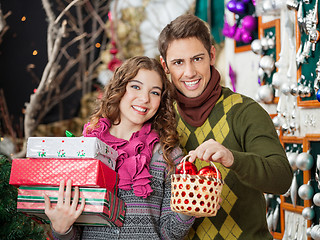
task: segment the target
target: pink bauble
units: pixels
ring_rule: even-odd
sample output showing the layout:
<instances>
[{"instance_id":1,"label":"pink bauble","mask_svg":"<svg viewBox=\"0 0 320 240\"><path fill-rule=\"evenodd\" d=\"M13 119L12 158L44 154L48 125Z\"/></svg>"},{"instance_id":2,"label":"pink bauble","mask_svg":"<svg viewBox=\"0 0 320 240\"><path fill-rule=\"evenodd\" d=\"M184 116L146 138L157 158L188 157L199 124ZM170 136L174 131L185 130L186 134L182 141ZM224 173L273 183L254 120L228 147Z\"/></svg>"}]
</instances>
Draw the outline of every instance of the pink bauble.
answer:
<instances>
[{"instance_id":1,"label":"pink bauble","mask_svg":"<svg viewBox=\"0 0 320 240\"><path fill-rule=\"evenodd\" d=\"M241 38L242 42L246 43L250 43L253 39L251 32L244 30L243 32L242 30Z\"/></svg>"},{"instance_id":2,"label":"pink bauble","mask_svg":"<svg viewBox=\"0 0 320 240\"><path fill-rule=\"evenodd\" d=\"M236 2L236 4L235 9L236 13L240 14L244 14L246 11L246 6L243 2L239 1L240 2Z\"/></svg>"},{"instance_id":3,"label":"pink bauble","mask_svg":"<svg viewBox=\"0 0 320 240\"><path fill-rule=\"evenodd\" d=\"M233 38L237 30L237 24L235 24L229 28L229 37L232 38Z\"/></svg>"},{"instance_id":4,"label":"pink bauble","mask_svg":"<svg viewBox=\"0 0 320 240\"><path fill-rule=\"evenodd\" d=\"M225 21L224 24L224 26L222 30L222 34L227 37L229 37L230 28L231 28L229 24Z\"/></svg>"},{"instance_id":5,"label":"pink bauble","mask_svg":"<svg viewBox=\"0 0 320 240\"><path fill-rule=\"evenodd\" d=\"M257 25L257 23L256 18L250 15L248 15L242 18L242 27L248 31L252 32L253 31L256 29Z\"/></svg>"},{"instance_id":6,"label":"pink bauble","mask_svg":"<svg viewBox=\"0 0 320 240\"><path fill-rule=\"evenodd\" d=\"M230 0L226 5L227 9L232 12L235 13L236 11L236 3L238 3L234 0Z\"/></svg>"},{"instance_id":7,"label":"pink bauble","mask_svg":"<svg viewBox=\"0 0 320 240\"><path fill-rule=\"evenodd\" d=\"M241 28L237 28L234 36L234 40L238 42L242 41L241 37L242 33L242 29Z\"/></svg>"}]
</instances>

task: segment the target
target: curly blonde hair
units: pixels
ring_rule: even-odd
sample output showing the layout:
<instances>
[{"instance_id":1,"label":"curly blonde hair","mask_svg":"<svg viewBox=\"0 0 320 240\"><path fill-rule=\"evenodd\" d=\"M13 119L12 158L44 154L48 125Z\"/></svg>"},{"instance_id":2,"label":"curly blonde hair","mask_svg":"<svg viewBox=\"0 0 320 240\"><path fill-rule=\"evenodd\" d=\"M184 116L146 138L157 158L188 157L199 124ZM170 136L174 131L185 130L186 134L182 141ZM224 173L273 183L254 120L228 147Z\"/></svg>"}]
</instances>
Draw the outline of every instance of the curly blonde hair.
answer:
<instances>
[{"instance_id":1,"label":"curly blonde hair","mask_svg":"<svg viewBox=\"0 0 320 240\"><path fill-rule=\"evenodd\" d=\"M126 87L129 81L133 79L138 73L140 69L143 69L157 72L161 79L163 86L161 97L160 105L157 112L152 118L147 121L151 123L153 129L159 134L161 147L162 149L164 158L168 165L170 172L175 167L170 155L173 149L179 145L179 139L176 127L176 117L173 105L174 97L174 92L172 84L168 79L159 61L155 59L144 56L136 56L125 61L121 66L117 68L110 82L105 86L103 95L101 99L98 99L97 107L90 119L90 127L91 129L95 128L100 118L108 118L113 126L121 122L119 105L122 98L126 91Z\"/></svg>"}]
</instances>

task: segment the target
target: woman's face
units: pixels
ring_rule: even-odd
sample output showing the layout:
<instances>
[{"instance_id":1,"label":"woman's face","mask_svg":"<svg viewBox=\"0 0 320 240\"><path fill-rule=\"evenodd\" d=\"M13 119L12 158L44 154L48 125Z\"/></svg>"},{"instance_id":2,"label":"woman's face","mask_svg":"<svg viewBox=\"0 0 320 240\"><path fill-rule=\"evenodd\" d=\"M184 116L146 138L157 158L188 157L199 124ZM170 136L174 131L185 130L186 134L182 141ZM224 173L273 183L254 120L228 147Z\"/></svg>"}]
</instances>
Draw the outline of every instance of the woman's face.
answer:
<instances>
[{"instance_id":1,"label":"woman's face","mask_svg":"<svg viewBox=\"0 0 320 240\"><path fill-rule=\"evenodd\" d=\"M120 107L120 114L121 124L126 124L130 126L135 129L140 129L144 123L153 117L157 111L160 105L161 97L163 86L162 81L158 73L155 71L143 69L140 69L135 77L128 82L126 87L126 91L120 102L119 109Z\"/></svg>"}]
</instances>

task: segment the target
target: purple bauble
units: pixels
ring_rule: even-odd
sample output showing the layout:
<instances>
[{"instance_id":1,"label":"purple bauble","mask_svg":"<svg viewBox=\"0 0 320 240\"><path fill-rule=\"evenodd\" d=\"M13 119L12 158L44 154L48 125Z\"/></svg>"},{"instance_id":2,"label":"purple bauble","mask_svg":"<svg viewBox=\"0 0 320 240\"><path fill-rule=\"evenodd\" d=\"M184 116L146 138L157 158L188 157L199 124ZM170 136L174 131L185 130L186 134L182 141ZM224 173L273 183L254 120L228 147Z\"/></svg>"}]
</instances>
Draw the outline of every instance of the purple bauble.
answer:
<instances>
[{"instance_id":1,"label":"purple bauble","mask_svg":"<svg viewBox=\"0 0 320 240\"><path fill-rule=\"evenodd\" d=\"M241 38L242 42L246 43L250 43L253 39L251 32L244 30L243 29L241 36Z\"/></svg>"},{"instance_id":2,"label":"purple bauble","mask_svg":"<svg viewBox=\"0 0 320 240\"><path fill-rule=\"evenodd\" d=\"M230 28L231 28L229 24L225 21L224 24L224 26L222 30L222 34L227 37L231 37L229 36L230 34Z\"/></svg>"},{"instance_id":3,"label":"purple bauble","mask_svg":"<svg viewBox=\"0 0 320 240\"><path fill-rule=\"evenodd\" d=\"M252 0L242 0L243 3L247 4Z\"/></svg>"},{"instance_id":4,"label":"purple bauble","mask_svg":"<svg viewBox=\"0 0 320 240\"><path fill-rule=\"evenodd\" d=\"M234 0L230 0L227 4L228 5L226 5L228 10L234 13L236 12L236 3L238 3Z\"/></svg>"},{"instance_id":5,"label":"purple bauble","mask_svg":"<svg viewBox=\"0 0 320 240\"><path fill-rule=\"evenodd\" d=\"M250 15L246 15L248 16L243 17L242 22L242 27L248 31L252 32L253 31L256 29L257 25L257 23L256 18Z\"/></svg>"},{"instance_id":6,"label":"purple bauble","mask_svg":"<svg viewBox=\"0 0 320 240\"><path fill-rule=\"evenodd\" d=\"M237 28L234 36L234 40L237 42L240 42L242 40L241 37L242 33L242 29L241 28Z\"/></svg>"},{"instance_id":7,"label":"purple bauble","mask_svg":"<svg viewBox=\"0 0 320 240\"><path fill-rule=\"evenodd\" d=\"M232 38L234 37L237 30L237 24L232 25L234 26L230 26L229 31L229 37Z\"/></svg>"},{"instance_id":8,"label":"purple bauble","mask_svg":"<svg viewBox=\"0 0 320 240\"><path fill-rule=\"evenodd\" d=\"M242 2L236 2L236 4L235 9L236 13L240 14L244 14L246 11L246 5Z\"/></svg>"},{"instance_id":9,"label":"purple bauble","mask_svg":"<svg viewBox=\"0 0 320 240\"><path fill-rule=\"evenodd\" d=\"M318 90L316 94L317 99L320 103L320 90Z\"/></svg>"}]
</instances>

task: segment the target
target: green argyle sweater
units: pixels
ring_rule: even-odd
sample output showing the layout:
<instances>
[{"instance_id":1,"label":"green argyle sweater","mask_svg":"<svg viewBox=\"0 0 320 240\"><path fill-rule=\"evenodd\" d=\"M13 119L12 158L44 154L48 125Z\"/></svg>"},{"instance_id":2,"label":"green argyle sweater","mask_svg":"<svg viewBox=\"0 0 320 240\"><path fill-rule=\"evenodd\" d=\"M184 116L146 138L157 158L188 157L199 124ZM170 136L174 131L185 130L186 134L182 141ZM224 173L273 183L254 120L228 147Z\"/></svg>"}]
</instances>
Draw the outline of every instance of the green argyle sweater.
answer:
<instances>
[{"instance_id":1,"label":"green argyle sweater","mask_svg":"<svg viewBox=\"0 0 320 240\"><path fill-rule=\"evenodd\" d=\"M219 164L215 164L221 172L225 182L222 192L222 204L216 216L208 218L197 218L191 230L187 239L227 239L260 240L273 239L267 228L266 217L266 203L263 193L284 194L290 186L293 174L284 150L280 142L272 121L269 115L260 105L250 98L233 92L228 88L223 87L221 96L207 119L201 127L194 127L185 122L178 113L178 131L181 137L181 144L186 152L194 149L208 139L214 139L232 151L234 158L234 163L230 168L226 168ZM209 164L207 162L196 160L197 169Z\"/></svg>"}]
</instances>

